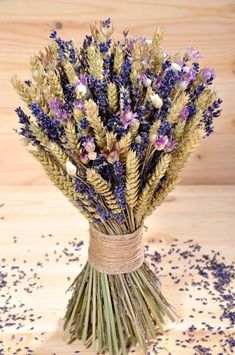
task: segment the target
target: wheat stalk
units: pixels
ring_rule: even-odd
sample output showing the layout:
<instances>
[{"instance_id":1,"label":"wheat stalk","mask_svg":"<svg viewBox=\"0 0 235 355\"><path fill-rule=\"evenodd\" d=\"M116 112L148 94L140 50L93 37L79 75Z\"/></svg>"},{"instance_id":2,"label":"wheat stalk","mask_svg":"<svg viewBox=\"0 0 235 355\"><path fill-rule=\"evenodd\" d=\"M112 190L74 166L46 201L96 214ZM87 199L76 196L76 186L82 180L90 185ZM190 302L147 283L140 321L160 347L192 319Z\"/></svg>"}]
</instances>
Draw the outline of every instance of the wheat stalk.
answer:
<instances>
[{"instance_id":1,"label":"wheat stalk","mask_svg":"<svg viewBox=\"0 0 235 355\"><path fill-rule=\"evenodd\" d=\"M97 144L101 149L105 146L106 140L105 135L106 137L106 131L104 127L103 123L99 115L98 107L94 101L90 99L89 100L85 102L86 116L89 123L92 128L93 128Z\"/></svg>"},{"instance_id":2,"label":"wheat stalk","mask_svg":"<svg viewBox=\"0 0 235 355\"><path fill-rule=\"evenodd\" d=\"M111 152L114 147L116 142L117 142L116 134L113 132L107 132L106 135L106 139L107 143L106 146L108 151Z\"/></svg>"},{"instance_id":3,"label":"wheat stalk","mask_svg":"<svg viewBox=\"0 0 235 355\"><path fill-rule=\"evenodd\" d=\"M148 210L145 215L145 218L153 213L156 208L164 201L166 197L175 187L180 181L180 178L175 175L173 175L171 176L166 178L161 187L154 195L149 204L149 206Z\"/></svg>"},{"instance_id":4,"label":"wheat stalk","mask_svg":"<svg viewBox=\"0 0 235 355\"><path fill-rule=\"evenodd\" d=\"M151 125L149 133L149 141L152 142L155 138L156 140L157 134L157 132L161 125L161 121L160 119L156 119L152 125Z\"/></svg>"},{"instance_id":5,"label":"wheat stalk","mask_svg":"<svg viewBox=\"0 0 235 355\"><path fill-rule=\"evenodd\" d=\"M34 80L39 86L43 90L48 86L48 82L44 68L43 64L39 57L35 56L33 58L32 56L30 63L32 75Z\"/></svg>"},{"instance_id":6,"label":"wheat stalk","mask_svg":"<svg viewBox=\"0 0 235 355\"><path fill-rule=\"evenodd\" d=\"M60 98L64 103L64 95L63 90L61 86L60 80L57 73L53 70L49 70L47 73L47 77L49 82L50 93L55 97L56 97Z\"/></svg>"},{"instance_id":7,"label":"wheat stalk","mask_svg":"<svg viewBox=\"0 0 235 355\"><path fill-rule=\"evenodd\" d=\"M162 30L159 28L157 28L154 34L154 36L152 40L151 55L152 66L154 71L158 72L160 69L164 58L164 54L162 49L161 48L162 34L163 36Z\"/></svg>"},{"instance_id":8,"label":"wheat stalk","mask_svg":"<svg viewBox=\"0 0 235 355\"><path fill-rule=\"evenodd\" d=\"M97 193L103 196L105 201L107 205L114 214L118 214L122 212L118 204L114 195L111 190L110 185L102 177L102 176L93 169L88 169L87 172L87 180L94 188Z\"/></svg>"},{"instance_id":9,"label":"wheat stalk","mask_svg":"<svg viewBox=\"0 0 235 355\"><path fill-rule=\"evenodd\" d=\"M83 112L80 110L76 108L74 108L73 111L73 117L77 124L80 125L80 122L81 120L84 116Z\"/></svg>"},{"instance_id":10,"label":"wheat stalk","mask_svg":"<svg viewBox=\"0 0 235 355\"><path fill-rule=\"evenodd\" d=\"M168 170L168 175L171 176L177 175L182 169L190 156L195 149L199 144L199 143L204 136L205 134L204 130L201 128L197 128L192 132L188 132L186 136L182 139L178 147L172 154L172 159L169 165Z\"/></svg>"},{"instance_id":11,"label":"wheat stalk","mask_svg":"<svg viewBox=\"0 0 235 355\"><path fill-rule=\"evenodd\" d=\"M162 177L165 175L171 160L171 156L170 154L166 154L161 157L159 162L156 166L153 172L147 180L147 182L141 194L140 195L136 204L135 211L135 212L136 219L139 225L142 221L145 216L147 211L149 207L149 204L153 195L154 191L159 183Z\"/></svg>"},{"instance_id":12,"label":"wheat stalk","mask_svg":"<svg viewBox=\"0 0 235 355\"><path fill-rule=\"evenodd\" d=\"M74 124L73 120L69 120L66 125L65 128L65 134L68 141L68 144L71 149L75 151L77 150L79 146L78 137L76 130L75 124Z\"/></svg>"},{"instance_id":13,"label":"wheat stalk","mask_svg":"<svg viewBox=\"0 0 235 355\"><path fill-rule=\"evenodd\" d=\"M129 151L126 158L126 203L127 203L129 207L133 209L137 201L139 189L139 162L138 158L133 150L129 150Z\"/></svg>"},{"instance_id":14,"label":"wheat stalk","mask_svg":"<svg viewBox=\"0 0 235 355\"><path fill-rule=\"evenodd\" d=\"M133 139L137 136L139 127L140 126L140 122L138 121L137 121L132 125L131 126L129 129L130 134L131 132L132 139Z\"/></svg>"},{"instance_id":15,"label":"wheat stalk","mask_svg":"<svg viewBox=\"0 0 235 355\"><path fill-rule=\"evenodd\" d=\"M11 82L17 92L23 101L27 103L26 104L30 105L32 102L31 94L31 90L29 86L24 83L15 75L14 75L11 80Z\"/></svg>"},{"instance_id":16,"label":"wheat stalk","mask_svg":"<svg viewBox=\"0 0 235 355\"><path fill-rule=\"evenodd\" d=\"M171 108L170 112L167 117L167 121L171 123L171 124L175 123L178 119L180 112L187 104L188 100L188 94L183 91L179 94L179 95L174 101Z\"/></svg>"},{"instance_id":17,"label":"wheat stalk","mask_svg":"<svg viewBox=\"0 0 235 355\"><path fill-rule=\"evenodd\" d=\"M130 132L129 132L121 138L118 143L119 147L119 156L122 161L125 158L130 146L132 140L132 136Z\"/></svg>"},{"instance_id":18,"label":"wheat stalk","mask_svg":"<svg viewBox=\"0 0 235 355\"><path fill-rule=\"evenodd\" d=\"M58 163L56 163L49 153L39 148L36 150L31 151L35 158L41 163L50 179L73 204L74 206L78 208L81 213L91 222L93 222L93 220L88 212L83 210L80 205L78 201L78 197L75 191L75 187L73 182L71 178L64 172Z\"/></svg>"},{"instance_id":19,"label":"wheat stalk","mask_svg":"<svg viewBox=\"0 0 235 355\"><path fill-rule=\"evenodd\" d=\"M117 73L118 74L120 75L122 69L123 59L124 61L124 56L122 48L118 45L115 50L114 59L114 69Z\"/></svg>"},{"instance_id":20,"label":"wheat stalk","mask_svg":"<svg viewBox=\"0 0 235 355\"><path fill-rule=\"evenodd\" d=\"M110 82L108 85L108 98L109 106L112 112L115 113L117 111L118 107L118 95L117 88L115 84L116 83Z\"/></svg>"},{"instance_id":21,"label":"wheat stalk","mask_svg":"<svg viewBox=\"0 0 235 355\"><path fill-rule=\"evenodd\" d=\"M174 134L173 132L174 140L177 142L179 142L181 138L185 128L186 120L182 120L178 122L175 127Z\"/></svg>"},{"instance_id":22,"label":"wheat stalk","mask_svg":"<svg viewBox=\"0 0 235 355\"><path fill-rule=\"evenodd\" d=\"M88 47L87 51L87 55L89 67L89 71L91 75L100 80L104 79L103 78L103 59L100 52L98 51L97 50L95 46L92 45Z\"/></svg>"},{"instance_id":23,"label":"wheat stalk","mask_svg":"<svg viewBox=\"0 0 235 355\"><path fill-rule=\"evenodd\" d=\"M32 122L30 124L30 128L33 134L36 139L40 144L43 147L48 148L50 141L48 137L44 132L39 126Z\"/></svg>"},{"instance_id":24,"label":"wheat stalk","mask_svg":"<svg viewBox=\"0 0 235 355\"><path fill-rule=\"evenodd\" d=\"M63 167L66 166L66 163L68 156L65 152L59 145L55 143L50 141L48 147L47 147L51 153L55 158Z\"/></svg>"},{"instance_id":25,"label":"wheat stalk","mask_svg":"<svg viewBox=\"0 0 235 355\"><path fill-rule=\"evenodd\" d=\"M75 83L77 78L73 65L68 61L64 64L65 71L69 82L69 83L73 84Z\"/></svg>"}]
</instances>

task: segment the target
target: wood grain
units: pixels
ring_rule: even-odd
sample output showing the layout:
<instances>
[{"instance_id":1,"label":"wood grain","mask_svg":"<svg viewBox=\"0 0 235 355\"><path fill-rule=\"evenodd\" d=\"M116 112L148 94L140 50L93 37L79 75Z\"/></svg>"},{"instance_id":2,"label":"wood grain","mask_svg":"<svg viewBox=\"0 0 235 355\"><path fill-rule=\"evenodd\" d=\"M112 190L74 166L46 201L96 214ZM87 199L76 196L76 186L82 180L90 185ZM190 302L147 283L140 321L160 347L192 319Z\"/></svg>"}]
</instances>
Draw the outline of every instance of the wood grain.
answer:
<instances>
[{"instance_id":1,"label":"wood grain","mask_svg":"<svg viewBox=\"0 0 235 355\"><path fill-rule=\"evenodd\" d=\"M234 97L235 85L234 75L235 71L235 33L234 29L235 11L234 1L230 0L191 0L186 2L182 0L164 2L159 0L142 1L138 0L114 1L101 0L97 1L93 0L84 1L78 0L40 0L31 1L27 0L1 0L0 5L0 110L0 161L1 165L0 184L5 185L50 184L40 167L29 156L24 148L20 147L18 138L13 130L17 125L14 109L20 102L10 85L9 80L13 73L17 72L22 78L28 78L28 65L30 56L46 45L49 32L52 28L58 28L62 37L69 38L74 38L77 43L81 43L82 38L89 30L89 23L109 16L113 18L116 28L115 38L121 37L123 28L129 28L132 34L141 34L151 37L157 23L164 27L165 35L164 45L170 51L183 51L187 46L192 45L199 49L206 57L201 61L207 66L215 67L217 72L216 84L219 93L223 100L223 116L216 121L216 132L214 137L203 143L186 169L183 176L183 184L233 184L235 180L234 158L235 144L235 119L234 115L235 103Z\"/></svg>"},{"instance_id":2,"label":"wood grain","mask_svg":"<svg viewBox=\"0 0 235 355\"><path fill-rule=\"evenodd\" d=\"M64 293L71 282L66 277L74 278L78 273L87 256L88 224L84 219L56 188L43 186L21 187L8 187L0 188L0 236L0 243L1 255L5 257L7 264L19 266L28 272L31 268L36 269L43 287L35 290L30 294L24 291L25 283L18 292L11 293L15 302L20 300L33 309L32 313L43 317L33 324L34 329L30 330L31 324L24 322L24 328L18 330L13 327L9 327L0 335L6 355L12 355L13 351L20 347L29 346L36 355L47 355L55 353L59 355L71 355L76 350L80 350L81 354L93 354L91 350L87 350L78 342L67 346L62 339L62 320L69 295ZM184 241L191 239L203 247L202 252L207 254L212 249L220 252L228 264L234 257L234 233L235 227L234 212L235 186L180 186L171 194L167 200L147 221L148 230L145 234L146 242L161 253L161 247L167 248L178 237L178 244L181 249L185 248ZM167 298L175 307L183 321L168 325L168 330L161 344L166 348L160 351L161 355L174 354L193 354L192 346L194 342L185 349L179 348L175 345L175 339L183 339L183 334L193 322L197 328L193 333L196 340L211 335L205 346L219 345L220 338L207 330L203 330L201 322L211 323L210 313L218 316L219 312L218 303L211 300L205 313L197 315L192 321L190 314L192 308L200 307L196 301L186 298L186 294L179 291L179 287L166 275L161 275L162 287ZM57 263L56 259L75 237L86 242L81 252L76 252L81 260L67 264L63 258ZM219 325L224 329L227 321L220 321L216 318L214 322L215 327ZM175 270L176 277L182 278L182 269ZM43 267L37 266L38 261L42 261ZM209 295L200 292L201 297ZM170 271L170 263L165 270ZM184 282L192 282L187 277ZM16 346L21 337L24 339ZM137 348L135 354L141 354ZM45 254L49 255L46 263ZM18 239L14 245L14 237ZM53 254L56 248L58 254ZM177 260L172 264L177 265ZM46 332L42 337L41 332ZM14 333L15 339L11 340Z\"/></svg>"}]
</instances>

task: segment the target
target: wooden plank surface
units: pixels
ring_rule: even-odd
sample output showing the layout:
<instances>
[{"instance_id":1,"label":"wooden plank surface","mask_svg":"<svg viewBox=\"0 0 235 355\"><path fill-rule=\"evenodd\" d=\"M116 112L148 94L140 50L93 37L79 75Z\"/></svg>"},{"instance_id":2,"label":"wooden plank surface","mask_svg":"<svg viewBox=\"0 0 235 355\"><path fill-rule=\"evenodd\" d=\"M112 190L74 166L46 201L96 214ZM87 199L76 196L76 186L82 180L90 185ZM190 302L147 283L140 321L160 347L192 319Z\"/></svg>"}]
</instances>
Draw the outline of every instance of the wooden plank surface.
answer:
<instances>
[{"instance_id":1,"label":"wooden plank surface","mask_svg":"<svg viewBox=\"0 0 235 355\"><path fill-rule=\"evenodd\" d=\"M24 187L9 187L0 188L0 242L1 258L0 274L7 282L3 291L5 296L0 298L3 304L9 291L13 299L8 301L7 306L16 305L8 312L21 317L25 314L24 327L19 329L14 326L6 326L3 333L0 332L0 348L5 350L0 354L11 355L18 349L22 349L15 354L32 354L26 347L38 355L71 355L78 351L82 354L93 354L91 350L86 350L79 342L69 345L65 344L62 339L62 320L69 295L64 292L78 273L87 256L88 226L86 221L55 187L36 186ZM208 291L194 289L192 299L186 291L180 293L181 284L188 284L191 292L191 283L199 278L195 271L187 272L191 264L203 254L210 254L212 249L219 252L228 265L234 257L234 233L235 227L234 212L235 186L179 186L168 198L166 202L146 221L148 230L145 234L145 240L150 246L150 250L157 250L162 256L160 276L163 291L167 298L174 306L180 317L176 323L167 325L168 330L160 342L159 354L182 354L189 355L197 353L193 349L196 339L206 347L218 347L224 335L213 335L211 331L204 329L203 322L225 330L228 322L217 319L221 313L218 303L211 298L201 314L197 313L202 306L195 298L208 297ZM164 252L175 242L182 251L187 249L187 240L192 240L203 248L197 252L195 257L179 261L177 251L171 255L163 256ZM194 342L187 344L187 348L178 347L176 340L189 335L194 337ZM169 275L170 270L180 280L179 284L174 282ZM86 244L76 251L76 246L82 239ZM192 323L198 328L194 332L188 332ZM18 283L14 282L18 273L22 276ZM196 316L192 320L191 311L196 308ZM36 322L30 322L29 318L35 318ZM218 348L212 354L219 354ZM134 354L141 354L136 348ZM8 273L8 277L4 278L3 273ZM13 321L19 324L20 318ZM231 330L226 333L228 337ZM28 293L28 288L33 293Z\"/></svg>"},{"instance_id":2,"label":"wooden plank surface","mask_svg":"<svg viewBox=\"0 0 235 355\"><path fill-rule=\"evenodd\" d=\"M170 51L178 50L183 51L187 46L192 45L199 49L206 57L201 61L207 66L215 67L217 72L216 84L219 94L224 99L223 110L223 115L216 123L216 135L203 143L190 163L184 171L183 184L233 184L235 180L234 158L235 142L235 123L234 112L235 106L234 93L235 89L234 72L235 37L234 25L235 15L235 5L233 0L191 0L186 2L182 0L164 2L159 0L145 1L137 0L115 1L101 0L97 1L93 0L84 1L78 0L33 0L1 0L0 5L0 142L0 162L1 166L0 177L0 184L7 185L27 185L50 184L41 169L20 145L19 140L12 128L17 126L14 109L20 102L10 85L9 80L12 74L16 72L23 78L28 78L28 64L30 56L46 45L49 32L52 28L58 28L62 36L66 38L74 38L78 44L89 30L89 23L111 15L116 25L116 38L120 37L123 28L127 26L134 35L141 34L151 37L156 24L163 25L165 32L164 46Z\"/></svg>"}]
</instances>

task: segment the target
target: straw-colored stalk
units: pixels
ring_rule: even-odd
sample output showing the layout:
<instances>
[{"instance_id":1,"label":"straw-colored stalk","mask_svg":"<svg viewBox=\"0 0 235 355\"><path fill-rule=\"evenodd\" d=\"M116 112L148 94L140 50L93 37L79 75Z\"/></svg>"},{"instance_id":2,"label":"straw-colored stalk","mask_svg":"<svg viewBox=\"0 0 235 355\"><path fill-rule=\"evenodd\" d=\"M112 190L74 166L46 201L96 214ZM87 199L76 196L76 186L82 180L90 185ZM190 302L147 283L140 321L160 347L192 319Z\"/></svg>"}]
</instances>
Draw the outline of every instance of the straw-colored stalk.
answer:
<instances>
[{"instance_id":1,"label":"straw-colored stalk","mask_svg":"<svg viewBox=\"0 0 235 355\"><path fill-rule=\"evenodd\" d=\"M95 137L97 144L102 149L105 145L106 141L105 135L106 137L106 131L104 127L103 123L99 115L99 112L98 107L94 101L90 99L85 102L86 116L88 121L90 125L94 131Z\"/></svg>"},{"instance_id":2,"label":"straw-colored stalk","mask_svg":"<svg viewBox=\"0 0 235 355\"><path fill-rule=\"evenodd\" d=\"M94 188L97 193L103 196L106 203L108 207L114 214L118 214L122 212L118 204L114 195L111 190L110 186L107 182L107 181L102 178L102 176L93 169L88 169L87 172L87 180Z\"/></svg>"},{"instance_id":3,"label":"straw-colored stalk","mask_svg":"<svg viewBox=\"0 0 235 355\"><path fill-rule=\"evenodd\" d=\"M148 210L150 202L152 198L154 192L162 177L165 175L171 160L171 156L170 154L166 154L161 157L159 162L156 166L155 169L148 179L137 201L135 209L135 217L137 222L137 226L140 226Z\"/></svg>"},{"instance_id":4,"label":"straw-colored stalk","mask_svg":"<svg viewBox=\"0 0 235 355\"><path fill-rule=\"evenodd\" d=\"M165 315L172 321L174 320L173 313L169 305L159 289L159 282L155 274L150 270L148 265L145 263L136 271L129 273L113 275L109 275L97 271L87 262L81 272L71 285L68 291L72 291L72 296L68 304L65 316L64 331L64 339L70 343L77 339L81 339L84 345L91 347L94 352L99 353L103 353L107 351L111 355L116 355L118 354L127 355L131 346L139 344L145 354L147 351L147 341L155 338L163 329Z\"/></svg>"}]
</instances>

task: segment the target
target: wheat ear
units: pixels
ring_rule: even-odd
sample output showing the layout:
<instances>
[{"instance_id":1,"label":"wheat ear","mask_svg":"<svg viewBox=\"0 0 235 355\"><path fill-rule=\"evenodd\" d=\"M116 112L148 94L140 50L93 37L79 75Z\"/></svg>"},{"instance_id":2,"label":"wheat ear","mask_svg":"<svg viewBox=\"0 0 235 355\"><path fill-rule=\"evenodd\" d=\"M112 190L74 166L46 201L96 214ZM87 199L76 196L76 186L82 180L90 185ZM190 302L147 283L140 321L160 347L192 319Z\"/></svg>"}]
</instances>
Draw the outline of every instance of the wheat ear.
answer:
<instances>
[{"instance_id":1,"label":"wheat ear","mask_svg":"<svg viewBox=\"0 0 235 355\"><path fill-rule=\"evenodd\" d=\"M168 177L163 183L160 189L154 195L149 205L148 211L146 213L145 218L153 213L156 208L164 201L166 197L175 187L180 181L180 179L178 176L174 175Z\"/></svg>"},{"instance_id":2,"label":"wheat ear","mask_svg":"<svg viewBox=\"0 0 235 355\"><path fill-rule=\"evenodd\" d=\"M178 147L172 154L172 159L169 165L168 170L168 176L173 176L178 174L182 169L190 156L195 149L199 144L199 143L203 137L204 137L205 133L203 128L200 128L196 129L192 132L188 132L188 133L181 141L181 142Z\"/></svg>"},{"instance_id":3,"label":"wheat ear","mask_svg":"<svg viewBox=\"0 0 235 355\"><path fill-rule=\"evenodd\" d=\"M87 52L88 61L89 67L89 71L91 75L100 80L104 79L103 78L103 59L100 52L98 51L97 50L95 46L92 45L88 47Z\"/></svg>"},{"instance_id":4,"label":"wheat ear","mask_svg":"<svg viewBox=\"0 0 235 355\"><path fill-rule=\"evenodd\" d=\"M139 162L138 158L136 154L133 150L129 150L126 159L126 203L127 203L129 207L133 209L136 204L138 196L139 188Z\"/></svg>"},{"instance_id":5,"label":"wheat ear","mask_svg":"<svg viewBox=\"0 0 235 355\"><path fill-rule=\"evenodd\" d=\"M151 58L153 68L156 72L160 70L164 58L164 54L163 51L161 47L161 42L163 35L162 30L159 28L157 28L154 34L153 41L152 39Z\"/></svg>"},{"instance_id":6,"label":"wheat ear","mask_svg":"<svg viewBox=\"0 0 235 355\"><path fill-rule=\"evenodd\" d=\"M68 144L71 149L75 151L78 149L79 145L78 138L75 125L73 121L74 120L69 120L66 125L65 130L65 134L68 141Z\"/></svg>"},{"instance_id":7,"label":"wheat ear","mask_svg":"<svg viewBox=\"0 0 235 355\"><path fill-rule=\"evenodd\" d=\"M156 119L152 125L151 125L149 133L149 141L152 142L157 136L157 132L161 125L161 121L160 119Z\"/></svg>"},{"instance_id":8,"label":"wheat ear","mask_svg":"<svg viewBox=\"0 0 235 355\"><path fill-rule=\"evenodd\" d=\"M86 116L88 121L90 125L93 129L94 131L97 144L100 148L104 148L106 141L105 137L106 135L106 131L104 127L103 123L99 115L98 107L94 101L90 99L89 100L85 102Z\"/></svg>"},{"instance_id":9,"label":"wheat ear","mask_svg":"<svg viewBox=\"0 0 235 355\"><path fill-rule=\"evenodd\" d=\"M48 137L39 126L32 122L31 124L30 122L30 128L34 136L40 144L43 147L47 148L49 146L50 142L49 138Z\"/></svg>"},{"instance_id":10,"label":"wheat ear","mask_svg":"<svg viewBox=\"0 0 235 355\"><path fill-rule=\"evenodd\" d=\"M175 123L178 119L180 112L187 104L188 100L188 96L184 91L179 94L179 95L174 101L171 108L170 112L167 117L168 122L172 123L171 124Z\"/></svg>"},{"instance_id":11,"label":"wheat ear","mask_svg":"<svg viewBox=\"0 0 235 355\"><path fill-rule=\"evenodd\" d=\"M78 201L78 197L75 191L75 187L71 178L65 174L65 173L57 163L53 159L48 152L43 151L43 150L39 148L36 150L31 152L37 160L41 163L50 179L61 191L80 211L91 223L93 220L88 212L83 210L80 206Z\"/></svg>"},{"instance_id":12,"label":"wheat ear","mask_svg":"<svg viewBox=\"0 0 235 355\"><path fill-rule=\"evenodd\" d=\"M48 85L48 81L46 75L46 71L45 73L44 67L39 57L35 56L31 58L30 64L32 75L34 80L39 86L39 87L43 89L47 87Z\"/></svg>"},{"instance_id":13,"label":"wheat ear","mask_svg":"<svg viewBox=\"0 0 235 355\"><path fill-rule=\"evenodd\" d=\"M130 132L129 131L126 135L122 136L122 137L118 143L119 147L119 155L121 160L122 160L127 157L126 156L130 146L132 140L132 136Z\"/></svg>"},{"instance_id":14,"label":"wheat ear","mask_svg":"<svg viewBox=\"0 0 235 355\"><path fill-rule=\"evenodd\" d=\"M50 142L48 148L48 149L50 152L61 165L62 166L64 167L66 164L66 163L68 156L63 149L59 147L59 145L53 142Z\"/></svg>"},{"instance_id":15,"label":"wheat ear","mask_svg":"<svg viewBox=\"0 0 235 355\"><path fill-rule=\"evenodd\" d=\"M135 214L138 224L141 224L142 220L144 219L149 207L149 204L156 188L160 181L163 176L165 175L171 160L171 156L170 154L166 154L161 157L159 162L156 166L155 169L148 179L146 184L136 203Z\"/></svg>"},{"instance_id":16,"label":"wheat ear","mask_svg":"<svg viewBox=\"0 0 235 355\"><path fill-rule=\"evenodd\" d=\"M115 50L114 59L114 69L117 73L118 74L120 75L122 69L123 59L124 61L124 56L122 48L119 46L117 46Z\"/></svg>"},{"instance_id":17,"label":"wheat ear","mask_svg":"<svg viewBox=\"0 0 235 355\"><path fill-rule=\"evenodd\" d=\"M115 83L110 82L108 85L108 98L109 106L112 112L115 113L118 109L118 95L117 88L115 84Z\"/></svg>"},{"instance_id":18,"label":"wheat ear","mask_svg":"<svg viewBox=\"0 0 235 355\"><path fill-rule=\"evenodd\" d=\"M47 73L47 77L49 81L49 86L51 95L52 95L59 98L63 101L64 101L64 95L63 90L61 86L60 80L57 74L54 70L49 70Z\"/></svg>"},{"instance_id":19,"label":"wheat ear","mask_svg":"<svg viewBox=\"0 0 235 355\"><path fill-rule=\"evenodd\" d=\"M74 84L77 78L76 75L73 65L68 61L64 64L65 71L69 82L69 83Z\"/></svg>"},{"instance_id":20,"label":"wheat ear","mask_svg":"<svg viewBox=\"0 0 235 355\"><path fill-rule=\"evenodd\" d=\"M117 141L116 134L113 132L107 132L106 135L106 139L107 143L106 145L107 149L109 152L112 151L113 147L114 149L115 144Z\"/></svg>"},{"instance_id":21,"label":"wheat ear","mask_svg":"<svg viewBox=\"0 0 235 355\"><path fill-rule=\"evenodd\" d=\"M88 169L87 172L87 180L94 188L97 193L102 195L107 205L111 210L114 214L118 214L122 212L118 204L114 195L111 190L110 185L102 177L102 176L93 169Z\"/></svg>"},{"instance_id":22,"label":"wheat ear","mask_svg":"<svg viewBox=\"0 0 235 355\"><path fill-rule=\"evenodd\" d=\"M55 143L49 140L47 136L40 127L33 123L31 123L30 126L32 132L35 137L42 147L43 147L50 151L50 152L57 161L64 167L66 163L66 161L68 157L67 155L62 148L61 148Z\"/></svg>"},{"instance_id":23,"label":"wheat ear","mask_svg":"<svg viewBox=\"0 0 235 355\"><path fill-rule=\"evenodd\" d=\"M23 101L27 103L26 104L30 105L32 102L31 94L31 90L29 86L24 83L23 83L16 75L12 77L11 82L17 92Z\"/></svg>"}]
</instances>

